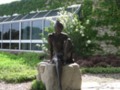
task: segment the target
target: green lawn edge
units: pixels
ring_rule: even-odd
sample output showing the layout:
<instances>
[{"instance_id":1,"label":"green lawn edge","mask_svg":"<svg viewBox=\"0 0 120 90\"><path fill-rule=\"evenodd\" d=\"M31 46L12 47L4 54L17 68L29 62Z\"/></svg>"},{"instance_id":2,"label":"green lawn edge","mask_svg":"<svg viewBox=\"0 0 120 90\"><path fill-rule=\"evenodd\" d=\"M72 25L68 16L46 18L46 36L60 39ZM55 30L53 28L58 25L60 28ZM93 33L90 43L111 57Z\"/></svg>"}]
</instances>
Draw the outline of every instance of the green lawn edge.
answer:
<instances>
[{"instance_id":1,"label":"green lawn edge","mask_svg":"<svg viewBox=\"0 0 120 90\"><path fill-rule=\"evenodd\" d=\"M120 67L87 67L89 68L85 67L87 68L82 67L80 70L83 74L89 73L94 74L111 74L120 73Z\"/></svg>"}]
</instances>

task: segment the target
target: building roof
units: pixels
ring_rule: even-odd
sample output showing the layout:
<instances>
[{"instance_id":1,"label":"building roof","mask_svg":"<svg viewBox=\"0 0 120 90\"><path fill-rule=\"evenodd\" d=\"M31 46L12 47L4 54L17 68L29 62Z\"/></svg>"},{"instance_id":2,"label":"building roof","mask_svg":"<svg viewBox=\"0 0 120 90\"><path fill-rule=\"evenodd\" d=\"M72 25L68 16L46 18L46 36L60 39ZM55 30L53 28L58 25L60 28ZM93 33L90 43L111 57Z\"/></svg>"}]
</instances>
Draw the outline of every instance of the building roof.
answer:
<instances>
[{"instance_id":1,"label":"building roof","mask_svg":"<svg viewBox=\"0 0 120 90\"><path fill-rule=\"evenodd\" d=\"M18 14L17 16L17 14L12 16L7 16L9 17L6 16L0 17L0 23L4 22L15 21L22 20L31 19L38 18L49 17L58 16L59 15L58 12L62 9L58 8L60 9L56 9L48 11L46 10L47 11L42 11L30 12L29 14L21 15ZM81 5L79 3L78 5L74 5L70 6L68 8L64 9L69 12L76 13L80 10Z\"/></svg>"}]
</instances>

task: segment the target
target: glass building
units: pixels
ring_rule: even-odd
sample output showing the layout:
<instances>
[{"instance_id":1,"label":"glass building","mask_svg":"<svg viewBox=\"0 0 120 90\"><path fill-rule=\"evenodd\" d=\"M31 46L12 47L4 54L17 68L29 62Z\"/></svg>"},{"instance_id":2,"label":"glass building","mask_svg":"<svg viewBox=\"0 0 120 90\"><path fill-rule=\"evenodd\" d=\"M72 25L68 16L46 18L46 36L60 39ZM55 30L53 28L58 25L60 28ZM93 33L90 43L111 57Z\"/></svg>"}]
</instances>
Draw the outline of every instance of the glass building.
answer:
<instances>
[{"instance_id":1,"label":"glass building","mask_svg":"<svg viewBox=\"0 0 120 90\"><path fill-rule=\"evenodd\" d=\"M44 43L42 41L42 37L40 37L40 33L44 33L44 31L45 27L49 27L50 25L50 21L47 19L52 18L54 20L56 20L57 17L59 17L61 16L57 13L61 10L59 9L54 9L56 10L44 11L34 12L24 15L15 15L8 17L2 16L4 17L0 17L0 51L37 51L39 52L43 50L35 44L40 44ZM73 5L69 7L66 9L69 13L70 12L78 13L80 10L81 5Z\"/></svg>"}]
</instances>

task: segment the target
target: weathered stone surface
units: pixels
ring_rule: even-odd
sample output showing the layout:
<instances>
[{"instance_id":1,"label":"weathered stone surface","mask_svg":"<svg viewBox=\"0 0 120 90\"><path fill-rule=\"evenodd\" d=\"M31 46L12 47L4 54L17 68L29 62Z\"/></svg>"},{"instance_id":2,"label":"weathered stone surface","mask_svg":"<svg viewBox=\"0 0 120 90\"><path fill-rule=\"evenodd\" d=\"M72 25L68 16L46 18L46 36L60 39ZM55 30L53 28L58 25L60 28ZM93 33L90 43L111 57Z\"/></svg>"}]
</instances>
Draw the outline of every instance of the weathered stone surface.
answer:
<instances>
[{"instance_id":1,"label":"weathered stone surface","mask_svg":"<svg viewBox=\"0 0 120 90\"><path fill-rule=\"evenodd\" d=\"M62 89L65 90L81 90L81 80L82 82L81 78L81 74L79 69L79 65L75 63L69 65L63 66L62 79ZM38 64L38 73L37 80L41 80L45 85L46 86L46 90L58 90L57 79L56 73L55 66L56 65L52 64L46 62L42 62Z\"/></svg>"}]
</instances>

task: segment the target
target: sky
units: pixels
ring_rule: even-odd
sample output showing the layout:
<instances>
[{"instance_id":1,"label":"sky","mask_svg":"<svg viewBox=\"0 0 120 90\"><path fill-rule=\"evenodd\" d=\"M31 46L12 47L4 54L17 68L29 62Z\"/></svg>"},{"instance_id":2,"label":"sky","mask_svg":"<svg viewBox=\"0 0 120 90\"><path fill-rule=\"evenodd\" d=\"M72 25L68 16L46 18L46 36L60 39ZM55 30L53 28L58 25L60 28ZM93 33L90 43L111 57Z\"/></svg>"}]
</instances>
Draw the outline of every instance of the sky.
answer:
<instances>
[{"instance_id":1,"label":"sky","mask_svg":"<svg viewBox=\"0 0 120 90\"><path fill-rule=\"evenodd\" d=\"M0 0L0 4L4 4L9 3L16 1L21 1L19 0Z\"/></svg>"}]
</instances>

